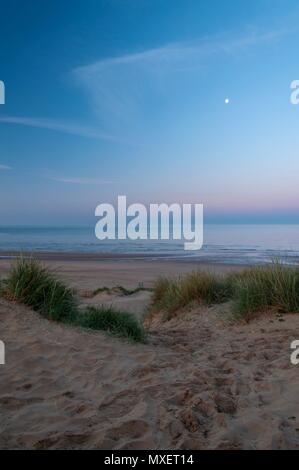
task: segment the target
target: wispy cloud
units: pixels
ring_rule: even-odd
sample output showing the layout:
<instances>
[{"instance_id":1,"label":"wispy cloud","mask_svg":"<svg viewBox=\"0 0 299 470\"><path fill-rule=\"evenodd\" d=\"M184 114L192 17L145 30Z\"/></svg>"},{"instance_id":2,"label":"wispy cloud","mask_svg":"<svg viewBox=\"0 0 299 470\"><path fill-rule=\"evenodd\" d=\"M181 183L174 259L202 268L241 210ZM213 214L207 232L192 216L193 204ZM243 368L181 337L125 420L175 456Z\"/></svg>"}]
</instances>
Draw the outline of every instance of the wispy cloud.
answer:
<instances>
[{"instance_id":1,"label":"wispy cloud","mask_svg":"<svg viewBox=\"0 0 299 470\"><path fill-rule=\"evenodd\" d=\"M5 165L0 164L0 171L5 171L12 170L12 167Z\"/></svg>"},{"instance_id":2,"label":"wispy cloud","mask_svg":"<svg viewBox=\"0 0 299 470\"><path fill-rule=\"evenodd\" d=\"M47 178L49 179L56 182L69 184L88 185L94 185L111 184L114 182L112 181L104 180L95 178L81 177L51 177Z\"/></svg>"},{"instance_id":3,"label":"wispy cloud","mask_svg":"<svg viewBox=\"0 0 299 470\"><path fill-rule=\"evenodd\" d=\"M271 42L281 37L286 31L270 31L262 33L252 32L238 36L220 36L189 42L179 42L139 52L101 60L73 69L73 75L76 81L88 94L102 125L108 124L115 124L115 120L126 125L132 117L137 120L140 112L145 114L147 109L144 105L145 96L154 96L160 93L167 95L173 87L177 77L181 78L181 74L184 70L189 73L206 65L207 60L213 57L236 54L247 48ZM176 88L175 93L179 93Z\"/></svg>"},{"instance_id":4,"label":"wispy cloud","mask_svg":"<svg viewBox=\"0 0 299 470\"><path fill-rule=\"evenodd\" d=\"M61 120L38 117L14 116L0 116L0 123L19 125L51 130L82 137L124 144L135 145L138 140L138 134L134 134L133 142L126 138L120 137L126 135L126 131L131 122L135 123L148 112L147 100L155 99L161 95L170 97L172 89L175 96L182 91L174 86L176 78L185 72L189 73L204 66L208 58L224 54L231 55L250 47L275 40L283 35L286 31L272 31L263 33L251 32L237 37L221 36L209 38L188 42L179 42L139 52L101 60L77 68L72 71L72 75L79 84L87 93L91 99L92 106L97 115L97 126L93 127L78 123Z\"/></svg>"},{"instance_id":5,"label":"wispy cloud","mask_svg":"<svg viewBox=\"0 0 299 470\"><path fill-rule=\"evenodd\" d=\"M51 119L41 118L18 117L16 116L0 116L0 123L14 124L38 128L49 129L49 130L58 131L70 134L84 137L89 138L110 141L119 141L116 137L108 134L102 133L95 128L90 127L74 123Z\"/></svg>"}]
</instances>

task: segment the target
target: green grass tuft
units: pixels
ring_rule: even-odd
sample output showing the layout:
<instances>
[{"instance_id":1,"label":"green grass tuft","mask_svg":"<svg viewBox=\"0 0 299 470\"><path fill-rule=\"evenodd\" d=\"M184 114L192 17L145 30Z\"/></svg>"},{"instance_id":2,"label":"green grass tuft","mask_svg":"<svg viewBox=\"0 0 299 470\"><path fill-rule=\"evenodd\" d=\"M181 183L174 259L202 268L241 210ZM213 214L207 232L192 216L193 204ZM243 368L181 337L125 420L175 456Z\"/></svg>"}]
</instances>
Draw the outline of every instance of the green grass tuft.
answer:
<instances>
[{"instance_id":1,"label":"green grass tuft","mask_svg":"<svg viewBox=\"0 0 299 470\"><path fill-rule=\"evenodd\" d=\"M50 272L39 263L32 259L21 259L16 262L2 288L2 294L10 300L19 302L31 307L33 310L37 311L47 318L58 321L62 321L68 319L76 308L76 302L71 289L67 287Z\"/></svg>"},{"instance_id":2,"label":"green grass tuft","mask_svg":"<svg viewBox=\"0 0 299 470\"><path fill-rule=\"evenodd\" d=\"M229 298L230 288L229 284L222 278L208 272L197 271L189 274L182 278L174 279L161 278L157 280L153 288L152 303L153 310L161 310L167 312L171 315L181 308L183 308L194 302L208 305L214 303L219 303L223 302Z\"/></svg>"},{"instance_id":3,"label":"green grass tuft","mask_svg":"<svg viewBox=\"0 0 299 470\"><path fill-rule=\"evenodd\" d=\"M78 315L76 319L75 324L85 328L96 330L103 330L113 335L125 337L130 340L136 342L144 342L146 338L145 331L142 326L137 320L134 315L126 312L121 312L110 307L100 306L102 307L89 307Z\"/></svg>"},{"instance_id":4,"label":"green grass tuft","mask_svg":"<svg viewBox=\"0 0 299 470\"><path fill-rule=\"evenodd\" d=\"M299 312L299 269L286 267L279 262L275 262L267 267L255 267L244 271L236 277L233 286L233 290L234 312L236 316L248 320L258 312L271 308L281 313L294 312Z\"/></svg>"},{"instance_id":5,"label":"green grass tuft","mask_svg":"<svg viewBox=\"0 0 299 470\"><path fill-rule=\"evenodd\" d=\"M225 276L218 276L214 274L199 271L188 274L182 278L176 279L160 278L154 286L151 305L149 315L159 311L166 312L168 320L178 310L194 303L207 305L221 303L229 300L232 301L232 309L235 318L249 320L258 313L270 308L282 313L291 312L299 312L299 268L287 267L278 261L274 261L270 266L249 268L239 272L231 273Z\"/></svg>"},{"instance_id":6,"label":"green grass tuft","mask_svg":"<svg viewBox=\"0 0 299 470\"><path fill-rule=\"evenodd\" d=\"M67 324L95 330L103 330L115 335L137 342L144 342L146 337L145 331L142 326L133 315L110 308L101 307L99 308L90 307L82 311L78 309L77 303L72 290L57 279L54 274L50 272L37 261L32 259L26 259L20 258L12 268L8 278L0 283L0 295L9 300L19 302L30 307L41 314L48 319Z\"/></svg>"}]
</instances>

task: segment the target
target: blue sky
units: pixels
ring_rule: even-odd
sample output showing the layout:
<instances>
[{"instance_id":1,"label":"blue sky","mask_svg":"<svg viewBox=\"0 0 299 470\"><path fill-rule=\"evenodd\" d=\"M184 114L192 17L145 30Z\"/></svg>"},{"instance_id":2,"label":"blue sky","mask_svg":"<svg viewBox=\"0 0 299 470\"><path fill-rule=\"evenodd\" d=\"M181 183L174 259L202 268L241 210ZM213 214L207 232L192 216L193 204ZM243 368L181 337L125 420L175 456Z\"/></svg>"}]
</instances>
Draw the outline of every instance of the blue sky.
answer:
<instances>
[{"instance_id":1,"label":"blue sky","mask_svg":"<svg viewBox=\"0 0 299 470\"><path fill-rule=\"evenodd\" d=\"M204 204L206 222L299 222L298 147L299 123L299 106L290 105L290 83L299 77L299 6L297 0L212 0L208 1L194 0L40 0L0 0L1 18L5 19L0 31L0 78L6 85L6 104L0 106L0 224L88 224L94 222L94 209L100 202L115 202L118 194L125 194L130 202L195 202Z\"/></svg>"}]
</instances>

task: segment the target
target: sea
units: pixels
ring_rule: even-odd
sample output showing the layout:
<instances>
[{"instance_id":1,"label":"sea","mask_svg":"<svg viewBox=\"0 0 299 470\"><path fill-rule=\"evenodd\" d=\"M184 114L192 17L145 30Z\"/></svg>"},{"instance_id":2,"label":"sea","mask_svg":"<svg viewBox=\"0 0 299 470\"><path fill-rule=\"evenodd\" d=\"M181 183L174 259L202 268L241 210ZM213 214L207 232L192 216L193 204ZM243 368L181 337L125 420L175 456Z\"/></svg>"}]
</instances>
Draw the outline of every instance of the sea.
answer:
<instances>
[{"instance_id":1,"label":"sea","mask_svg":"<svg viewBox=\"0 0 299 470\"><path fill-rule=\"evenodd\" d=\"M204 243L202 249L197 251L184 251L184 241L171 240L167 241L163 240L156 241L148 240L98 240L95 235L94 227L80 226L55 227L21 226L0 226L0 257L5 258L8 251L27 252L92 253L117 255L118 254L145 256L152 258L179 259L183 260L194 259L208 263L231 264L246 264L250 265L270 263L278 259L287 264L299 264L299 225L251 225L205 224L204 229Z\"/></svg>"}]
</instances>

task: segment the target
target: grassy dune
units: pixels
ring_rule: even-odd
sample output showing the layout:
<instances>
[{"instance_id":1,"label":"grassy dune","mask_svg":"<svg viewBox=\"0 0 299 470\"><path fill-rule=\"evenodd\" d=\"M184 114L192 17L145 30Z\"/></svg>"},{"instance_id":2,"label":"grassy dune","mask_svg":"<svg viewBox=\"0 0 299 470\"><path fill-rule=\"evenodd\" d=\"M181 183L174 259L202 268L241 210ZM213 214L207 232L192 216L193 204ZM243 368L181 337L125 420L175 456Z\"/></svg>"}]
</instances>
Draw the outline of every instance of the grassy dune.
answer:
<instances>
[{"instance_id":1,"label":"grassy dune","mask_svg":"<svg viewBox=\"0 0 299 470\"><path fill-rule=\"evenodd\" d=\"M123 337L135 342L144 342L146 338L146 335L144 330L136 319L134 315L126 312L121 312L111 307L106 307L102 306L100 307L89 307L85 310L77 315L76 320L76 325L89 329L106 331L116 336Z\"/></svg>"},{"instance_id":2,"label":"grassy dune","mask_svg":"<svg viewBox=\"0 0 299 470\"><path fill-rule=\"evenodd\" d=\"M165 312L165 318L169 319L182 309L195 305L204 305L219 304L230 301L233 315L237 319L248 321L260 312L270 309L280 313L299 312L299 268L286 267L279 262L273 262L270 266L249 268L237 273L231 273L225 276L209 272L197 271L177 279L161 278L157 280L153 288L151 303L149 310L150 315L160 312ZM132 341L144 342L146 338L145 330L134 315L103 306L97 307L89 307L83 310L78 308L77 300L72 289L67 286L40 263L32 259L24 259L20 258L12 268L7 279L1 282L0 289L0 294L8 300L23 303L50 320L64 323L89 329L102 330L114 335L124 337Z\"/></svg>"},{"instance_id":3,"label":"grassy dune","mask_svg":"<svg viewBox=\"0 0 299 470\"><path fill-rule=\"evenodd\" d=\"M51 272L40 263L32 259L19 259L12 268L7 279L2 282L0 288L1 295L8 300L18 302L30 307L48 319L85 328L96 330L103 330L113 335L127 338L132 341L143 342L146 336L143 328L133 315L102 306L97 308L88 308L84 310L78 308L77 301L72 290L63 283Z\"/></svg>"},{"instance_id":4,"label":"grassy dune","mask_svg":"<svg viewBox=\"0 0 299 470\"><path fill-rule=\"evenodd\" d=\"M189 274L182 278L174 279L162 278L158 279L154 287L150 312L165 311L166 318L170 318L180 309L191 305L195 303L208 305L231 301L233 314L237 318L248 320L260 312L270 308L282 313L291 312L299 312L299 268L286 267L279 262L273 262L270 266L262 267L252 267L238 273L232 273L225 276L218 276L214 274L200 271Z\"/></svg>"},{"instance_id":5,"label":"grassy dune","mask_svg":"<svg viewBox=\"0 0 299 470\"><path fill-rule=\"evenodd\" d=\"M19 302L28 306L37 311L49 319L57 321L63 321L70 320L77 308L77 305L72 290L56 279L54 275L46 269L39 263L33 260L19 259L11 270L8 278L3 282L2 289L2 295L9 300Z\"/></svg>"},{"instance_id":6,"label":"grassy dune","mask_svg":"<svg viewBox=\"0 0 299 470\"><path fill-rule=\"evenodd\" d=\"M175 279L161 278L157 280L154 286L152 298L152 310L162 310L168 313L170 316L178 310L185 307L194 302L207 304L220 303L228 300L230 293L230 287L225 279L217 276L211 273L198 271L189 274L182 278Z\"/></svg>"}]
</instances>

